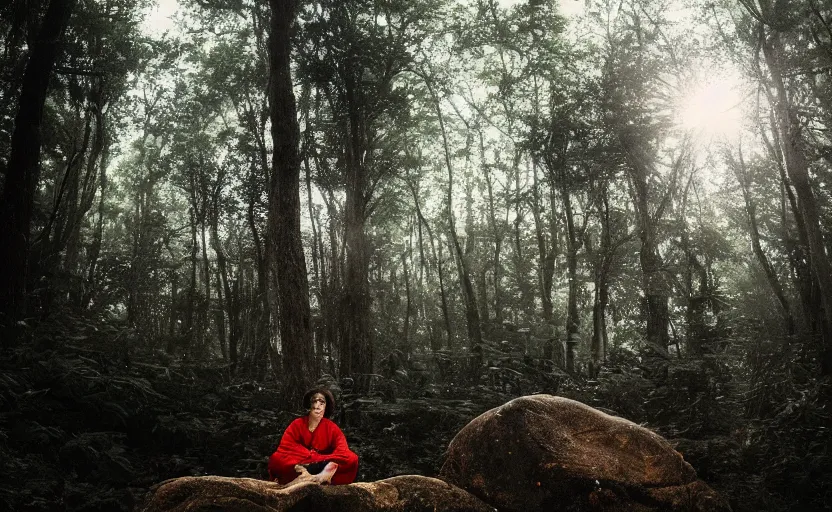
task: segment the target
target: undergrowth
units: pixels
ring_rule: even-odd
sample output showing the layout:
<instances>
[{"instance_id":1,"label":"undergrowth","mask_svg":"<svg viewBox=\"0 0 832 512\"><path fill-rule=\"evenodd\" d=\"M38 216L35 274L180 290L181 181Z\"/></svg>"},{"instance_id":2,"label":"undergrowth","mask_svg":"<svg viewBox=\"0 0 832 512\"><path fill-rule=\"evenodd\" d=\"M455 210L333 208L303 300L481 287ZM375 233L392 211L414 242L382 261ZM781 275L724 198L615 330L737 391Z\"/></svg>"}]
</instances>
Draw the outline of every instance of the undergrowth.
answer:
<instances>
[{"instance_id":1,"label":"undergrowth","mask_svg":"<svg viewBox=\"0 0 832 512\"><path fill-rule=\"evenodd\" d=\"M485 364L473 367L468 359L439 354L434 361L391 370L361 394L344 386L338 420L362 460L360 479L371 480L408 472L435 476L441 464L444 448L460 428L481 412L519 395L543 392L569 397L653 428L670 440L707 482L728 497L735 511L824 510L832 500L832 455L830 441L829 382L817 379L816 355L796 340L767 341L751 335L733 340L733 349L697 358L669 361L666 380L658 384L644 377L637 356L626 351L614 352L598 378L591 380L554 370L550 365L495 348L485 351ZM279 402L276 380L256 381L233 375L222 361L189 364L168 358L144 346L141 337L126 327L97 317L65 315L30 330L21 346L0 356L0 510L53 511L132 510L142 503L152 485L172 477L209 474L264 478L267 459L285 426L300 411Z\"/></svg>"}]
</instances>

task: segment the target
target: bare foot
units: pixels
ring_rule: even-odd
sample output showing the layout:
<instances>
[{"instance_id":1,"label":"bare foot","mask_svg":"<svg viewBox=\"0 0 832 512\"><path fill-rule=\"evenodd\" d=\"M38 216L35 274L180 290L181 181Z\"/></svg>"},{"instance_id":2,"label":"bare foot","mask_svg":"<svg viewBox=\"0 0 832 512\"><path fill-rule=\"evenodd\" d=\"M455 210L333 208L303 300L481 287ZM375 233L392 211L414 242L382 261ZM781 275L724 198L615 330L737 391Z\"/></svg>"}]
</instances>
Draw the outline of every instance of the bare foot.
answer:
<instances>
[{"instance_id":1,"label":"bare foot","mask_svg":"<svg viewBox=\"0 0 832 512\"><path fill-rule=\"evenodd\" d=\"M316 475L309 474L307 468L302 465L296 465L294 468L298 475L295 479L290 482L286 487L292 487L308 482L316 482Z\"/></svg>"},{"instance_id":2,"label":"bare foot","mask_svg":"<svg viewBox=\"0 0 832 512\"><path fill-rule=\"evenodd\" d=\"M305 466L298 464L294 468L298 475L291 483L290 485L295 485L307 482L311 482L321 484L330 484L333 476L339 467L337 463L333 462L329 462L320 473L314 475L310 474Z\"/></svg>"},{"instance_id":3,"label":"bare foot","mask_svg":"<svg viewBox=\"0 0 832 512\"><path fill-rule=\"evenodd\" d=\"M329 462L320 473L311 476L319 483L322 484L329 484L333 476L336 472L338 468L338 464L334 462Z\"/></svg>"}]
</instances>

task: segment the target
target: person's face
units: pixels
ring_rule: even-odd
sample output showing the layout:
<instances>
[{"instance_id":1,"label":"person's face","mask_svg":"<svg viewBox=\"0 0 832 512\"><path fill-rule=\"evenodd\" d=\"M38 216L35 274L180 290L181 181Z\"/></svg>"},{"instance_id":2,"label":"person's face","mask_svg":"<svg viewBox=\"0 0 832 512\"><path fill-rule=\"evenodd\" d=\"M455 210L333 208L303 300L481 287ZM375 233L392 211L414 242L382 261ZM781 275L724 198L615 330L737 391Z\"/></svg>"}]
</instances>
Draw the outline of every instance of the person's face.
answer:
<instances>
[{"instance_id":1,"label":"person's face","mask_svg":"<svg viewBox=\"0 0 832 512\"><path fill-rule=\"evenodd\" d=\"M324 414L326 407L326 400L323 394L317 393L312 396L311 400L310 409L310 414L318 418L322 418Z\"/></svg>"}]
</instances>

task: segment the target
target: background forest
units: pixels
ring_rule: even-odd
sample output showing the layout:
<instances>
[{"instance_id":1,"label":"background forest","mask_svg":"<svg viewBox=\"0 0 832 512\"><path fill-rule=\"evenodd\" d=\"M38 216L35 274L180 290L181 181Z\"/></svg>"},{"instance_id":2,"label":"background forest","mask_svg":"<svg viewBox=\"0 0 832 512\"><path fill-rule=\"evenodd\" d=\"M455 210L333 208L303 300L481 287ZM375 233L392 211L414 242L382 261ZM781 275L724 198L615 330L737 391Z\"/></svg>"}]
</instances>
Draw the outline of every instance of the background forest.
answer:
<instances>
[{"instance_id":1,"label":"background forest","mask_svg":"<svg viewBox=\"0 0 832 512\"><path fill-rule=\"evenodd\" d=\"M511 397L538 392L562 394L651 427L672 440L705 480L729 498L735 510L824 510L832 503L832 437L829 433L832 362L832 4L825 0L607 1L497 0L195 0L159 6L144 0L12 0L0 6L0 216L0 361L0 507L15 510L110 510L131 507L154 482L183 474L263 475L265 459L305 389L322 378L340 393L345 430L363 461L361 480L407 471L432 474L450 435L478 413ZM409 452L378 448L394 436Z\"/></svg>"}]
</instances>

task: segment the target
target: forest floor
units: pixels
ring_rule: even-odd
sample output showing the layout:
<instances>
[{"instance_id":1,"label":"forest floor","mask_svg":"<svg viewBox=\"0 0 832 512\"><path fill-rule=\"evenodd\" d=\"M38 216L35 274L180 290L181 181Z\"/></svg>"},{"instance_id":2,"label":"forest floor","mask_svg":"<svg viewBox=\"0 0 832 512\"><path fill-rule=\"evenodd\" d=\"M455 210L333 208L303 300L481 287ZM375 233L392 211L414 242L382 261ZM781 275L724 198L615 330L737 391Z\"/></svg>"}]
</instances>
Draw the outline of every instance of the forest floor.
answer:
<instances>
[{"instance_id":1,"label":"forest floor","mask_svg":"<svg viewBox=\"0 0 832 512\"><path fill-rule=\"evenodd\" d=\"M261 382L231 376L227 366L161 363L150 354L124 353L111 341L126 334L114 328L97 328L70 335L56 329L30 344L0 357L0 510L27 511L125 511L139 508L154 485L169 478L196 475L266 478L266 463L284 429L300 410L287 411L279 401L274 379ZM530 378L520 386L489 380L467 385L422 385L400 390L395 398L388 392L373 392L360 395L342 392L335 421L343 428L352 449L360 456L359 481L370 481L402 474L436 475L441 467L444 451L455 434L474 417L523 393L550 392L576 399L611 412L642 405L626 406L627 393L638 393L629 382L616 386L562 379L553 384L550 378L538 382ZM758 492L759 477L744 463L740 443L725 435L672 439L704 480L730 499L735 510L754 510L746 498ZM678 429L670 422L650 426L667 436ZM629 378L621 373L607 381ZM629 416L642 414L633 408Z\"/></svg>"}]
</instances>

